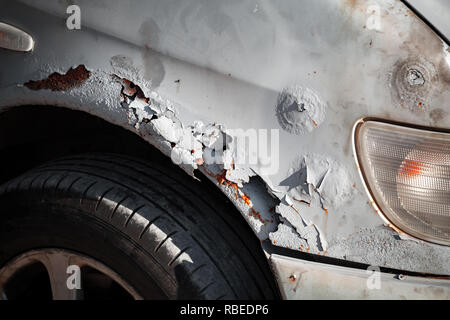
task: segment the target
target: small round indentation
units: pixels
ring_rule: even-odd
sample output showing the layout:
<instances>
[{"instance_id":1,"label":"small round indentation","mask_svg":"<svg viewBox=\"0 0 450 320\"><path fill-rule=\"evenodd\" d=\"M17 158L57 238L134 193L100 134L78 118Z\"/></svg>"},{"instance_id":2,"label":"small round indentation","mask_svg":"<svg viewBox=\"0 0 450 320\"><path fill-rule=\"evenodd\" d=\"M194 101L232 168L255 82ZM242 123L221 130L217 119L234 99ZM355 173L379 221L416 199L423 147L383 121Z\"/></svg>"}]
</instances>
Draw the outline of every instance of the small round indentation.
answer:
<instances>
[{"instance_id":1,"label":"small round indentation","mask_svg":"<svg viewBox=\"0 0 450 320\"><path fill-rule=\"evenodd\" d=\"M391 85L391 91L393 99L401 106L409 109L413 111L425 109L428 105L428 102L434 93L439 87L439 77L434 65L425 58L416 58L398 62L395 66L392 74Z\"/></svg>"},{"instance_id":2,"label":"small round indentation","mask_svg":"<svg viewBox=\"0 0 450 320\"><path fill-rule=\"evenodd\" d=\"M325 105L316 93L310 89L299 86L291 86L282 90L278 97L277 104L276 113L280 126L285 130L290 133L298 135L313 131L317 127L325 120Z\"/></svg>"}]
</instances>

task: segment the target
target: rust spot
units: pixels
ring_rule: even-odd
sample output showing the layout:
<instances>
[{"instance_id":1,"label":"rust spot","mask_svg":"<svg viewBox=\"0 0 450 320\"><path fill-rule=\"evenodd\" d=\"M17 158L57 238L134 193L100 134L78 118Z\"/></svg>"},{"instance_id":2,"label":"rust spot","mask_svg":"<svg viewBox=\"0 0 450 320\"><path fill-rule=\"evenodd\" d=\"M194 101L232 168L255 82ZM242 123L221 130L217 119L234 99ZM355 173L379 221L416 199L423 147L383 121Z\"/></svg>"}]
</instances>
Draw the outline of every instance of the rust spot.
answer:
<instances>
[{"instance_id":1,"label":"rust spot","mask_svg":"<svg viewBox=\"0 0 450 320\"><path fill-rule=\"evenodd\" d=\"M90 76L90 72L86 69L84 65L78 65L75 69L71 68L65 74L61 74L56 72L49 75L46 79L38 80L30 80L24 84L28 89L33 90L41 90L62 91L66 91L78 87L84 83Z\"/></svg>"},{"instance_id":2,"label":"rust spot","mask_svg":"<svg viewBox=\"0 0 450 320\"><path fill-rule=\"evenodd\" d=\"M252 205L251 204L250 198L246 195L244 194L242 195L241 196L241 197L248 206Z\"/></svg>"},{"instance_id":3,"label":"rust spot","mask_svg":"<svg viewBox=\"0 0 450 320\"><path fill-rule=\"evenodd\" d=\"M350 7L350 9L354 9L356 8L356 4L357 0L346 0L346 5Z\"/></svg>"},{"instance_id":4,"label":"rust spot","mask_svg":"<svg viewBox=\"0 0 450 320\"><path fill-rule=\"evenodd\" d=\"M298 214L300 214L298 210L296 209L294 209L296 208L292 205L289 206Z\"/></svg>"},{"instance_id":5,"label":"rust spot","mask_svg":"<svg viewBox=\"0 0 450 320\"><path fill-rule=\"evenodd\" d=\"M223 170L221 174L217 174L215 175L209 172L208 173L209 176L215 177L219 184L222 185L233 187L236 190L240 189L239 188L236 183L231 182L226 179L226 170Z\"/></svg>"},{"instance_id":6,"label":"rust spot","mask_svg":"<svg viewBox=\"0 0 450 320\"><path fill-rule=\"evenodd\" d=\"M301 203L308 205L310 208L311 205L312 204L304 200L300 200L294 197L293 199L298 202Z\"/></svg>"},{"instance_id":7,"label":"rust spot","mask_svg":"<svg viewBox=\"0 0 450 320\"><path fill-rule=\"evenodd\" d=\"M255 209L250 206L252 206L250 198L245 194L241 192L239 192L239 188L237 184L229 181L226 178L226 170L223 170L221 174L216 174L216 175L208 171L205 172L211 177L215 177L218 182L220 185L224 185L235 189L235 195L234 193L235 199L241 198L250 208L250 212L249 216L256 218L264 224L268 223L269 222L273 222L273 220L272 219L268 220L264 220L259 212L255 210Z\"/></svg>"},{"instance_id":8,"label":"rust spot","mask_svg":"<svg viewBox=\"0 0 450 320\"><path fill-rule=\"evenodd\" d=\"M250 208L251 212L249 216L256 218L264 224L269 223L269 222L272 223L273 221L272 219L266 220L264 220L259 212L252 208Z\"/></svg>"},{"instance_id":9,"label":"rust spot","mask_svg":"<svg viewBox=\"0 0 450 320\"><path fill-rule=\"evenodd\" d=\"M125 78L122 78L114 74L110 76L118 82L122 84L122 88L121 95L129 98L132 100L136 99L136 98L141 100L145 102L145 103L149 103L150 99L146 97L144 93L140 87L129 80Z\"/></svg>"},{"instance_id":10,"label":"rust spot","mask_svg":"<svg viewBox=\"0 0 450 320\"><path fill-rule=\"evenodd\" d=\"M294 283L296 280L297 279L295 275L291 275L289 278L289 281L292 283Z\"/></svg>"},{"instance_id":11,"label":"rust spot","mask_svg":"<svg viewBox=\"0 0 450 320\"><path fill-rule=\"evenodd\" d=\"M220 174L216 175L216 178L219 183L219 184L223 185L224 184L228 185L231 183L227 180L226 179L226 171L224 170L222 174Z\"/></svg>"},{"instance_id":12,"label":"rust spot","mask_svg":"<svg viewBox=\"0 0 450 320\"><path fill-rule=\"evenodd\" d=\"M259 212L258 212L252 208L251 207L251 211L250 216L257 218L262 222L264 223L264 222Z\"/></svg>"}]
</instances>

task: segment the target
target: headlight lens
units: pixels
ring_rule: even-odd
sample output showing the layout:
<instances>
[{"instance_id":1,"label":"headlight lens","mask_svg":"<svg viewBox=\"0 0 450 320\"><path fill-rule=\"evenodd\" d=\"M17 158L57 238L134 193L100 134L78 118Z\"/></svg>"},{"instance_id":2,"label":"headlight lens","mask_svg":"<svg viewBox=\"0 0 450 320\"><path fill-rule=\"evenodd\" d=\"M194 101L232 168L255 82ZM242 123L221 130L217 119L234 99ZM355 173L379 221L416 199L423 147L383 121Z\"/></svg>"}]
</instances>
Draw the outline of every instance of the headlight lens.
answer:
<instances>
[{"instance_id":1,"label":"headlight lens","mask_svg":"<svg viewBox=\"0 0 450 320\"><path fill-rule=\"evenodd\" d=\"M412 236L431 242L450 245L450 134L437 132L370 120L359 122L355 128L355 150L359 165L368 190L376 207L387 221L398 229Z\"/></svg>"}]
</instances>

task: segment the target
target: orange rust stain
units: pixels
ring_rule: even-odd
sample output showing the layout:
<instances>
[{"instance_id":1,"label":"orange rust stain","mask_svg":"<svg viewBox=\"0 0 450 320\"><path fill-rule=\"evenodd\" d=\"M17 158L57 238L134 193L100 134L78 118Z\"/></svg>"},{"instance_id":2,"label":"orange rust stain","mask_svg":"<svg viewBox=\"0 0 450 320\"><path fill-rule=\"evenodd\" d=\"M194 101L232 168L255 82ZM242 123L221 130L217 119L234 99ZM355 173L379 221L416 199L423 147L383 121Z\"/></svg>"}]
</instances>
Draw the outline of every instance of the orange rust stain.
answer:
<instances>
[{"instance_id":1,"label":"orange rust stain","mask_svg":"<svg viewBox=\"0 0 450 320\"><path fill-rule=\"evenodd\" d=\"M142 89L137 85L131 81L125 78L122 78L115 74L111 74L111 77L116 81L122 84L122 87L121 96L126 96L132 98L136 98L145 102L145 103L149 103L150 99L146 97Z\"/></svg>"},{"instance_id":2,"label":"orange rust stain","mask_svg":"<svg viewBox=\"0 0 450 320\"><path fill-rule=\"evenodd\" d=\"M350 7L350 9L354 10L355 8L356 10L356 4L357 0L346 0L346 5Z\"/></svg>"},{"instance_id":3,"label":"orange rust stain","mask_svg":"<svg viewBox=\"0 0 450 320\"><path fill-rule=\"evenodd\" d=\"M323 209L325 214L328 215L328 209L324 208Z\"/></svg>"},{"instance_id":4,"label":"orange rust stain","mask_svg":"<svg viewBox=\"0 0 450 320\"><path fill-rule=\"evenodd\" d=\"M301 200L297 199L294 197L293 199L298 202L308 205L310 208L311 205L312 204L304 200Z\"/></svg>"},{"instance_id":5,"label":"orange rust stain","mask_svg":"<svg viewBox=\"0 0 450 320\"><path fill-rule=\"evenodd\" d=\"M205 170L207 174L211 177L216 178L216 179L220 185L226 184L228 186L232 184L232 183L227 180L226 179L226 170L223 170L221 174L215 174L207 170Z\"/></svg>"},{"instance_id":6,"label":"orange rust stain","mask_svg":"<svg viewBox=\"0 0 450 320\"><path fill-rule=\"evenodd\" d=\"M215 175L216 178L219 183L219 184L223 185L224 184L229 185L230 183L230 182L226 180L226 170L222 170L224 171L220 174Z\"/></svg>"},{"instance_id":7,"label":"orange rust stain","mask_svg":"<svg viewBox=\"0 0 450 320\"><path fill-rule=\"evenodd\" d=\"M241 196L241 197L248 206L252 205L251 204L250 198L246 195L244 194L242 195Z\"/></svg>"},{"instance_id":8,"label":"orange rust stain","mask_svg":"<svg viewBox=\"0 0 450 320\"><path fill-rule=\"evenodd\" d=\"M404 163L401 169L401 175L403 175L407 177L415 177L421 174L424 168L422 163L417 161L409 160L404 160Z\"/></svg>"},{"instance_id":9,"label":"orange rust stain","mask_svg":"<svg viewBox=\"0 0 450 320\"><path fill-rule=\"evenodd\" d=\"M296 209L295 208L293 205L290 205L291 208L298 214L299 214L299 211Z\"/></svg>"},{"instance_id":10,"label":"orange rust stain","mask_svg":"<svg viewBox=\"0 0 450 320\"><path fill-rule=\"evenodd\" d=\"M273 220L269 219L271 220L264 220L259 212L255 210L252 208L250 208L251 211L250 216L253 217L257 218L259 220L264 224L268 223L269 222L273 222Z\"/></svg>"},{"instance_id":11,"label":"orange rust stain","mask_svg":"<svg viewBox=\"0 0 450 320\"><path fill-rule=\"evenodd\" d=\"M373 207L374 211L377 215L379 214L379 210L376 208L376 204L375 201L369 201L368 204L369 204Z\"/></svg>"},{"instance_id":12,"label":"orange rust stain","mask_svg":"<svg viewBox=\"0 0 450 320\"><path fill-rule=\"evenodd\" d=\"M62 74L55 72L51 74L46 78L41 80L33 81L34 80L29 81L24 84L28 89L33 90L40 90L44 89L54 91L64 91L69 90L82 85L89 77L90 73L84 65L78 65L75 69L71 68L64 74Z\"/></svg>"},{"instance_id":13,"label":"orange rust stain","mask_svg":"<svg viewBox=\"0 0 450 320\"><path fill-rule=\"evenodd\" d=\"M312 121L315 127L316 126L317 128L318 125L316 121L314 120L312 120Z\"/></svg>"},{"instance_id":14,"label":"orange rust stain","mask_svg":"<svg viewBox=\"0 0 450 320\"><path fill-rule=\"evenodd\" d=\"M212 172L206 171L207 174L212 177L215 177L220 185L224 185L229 186L235 189L235 199L241 198L250 208L250 212L249 216L254 217L261 221L264 225L265 224L269 222L273 222L273 220L272 219L268 220L264 220L259 212L255 210L255 209L251 207L251 202L250 197L243 193L241 195L239 192L239 188L237 184L229 181L226 178L226 170L223 170L221 174L216 174L215 176Z\"/></svg>"}]
</instances>

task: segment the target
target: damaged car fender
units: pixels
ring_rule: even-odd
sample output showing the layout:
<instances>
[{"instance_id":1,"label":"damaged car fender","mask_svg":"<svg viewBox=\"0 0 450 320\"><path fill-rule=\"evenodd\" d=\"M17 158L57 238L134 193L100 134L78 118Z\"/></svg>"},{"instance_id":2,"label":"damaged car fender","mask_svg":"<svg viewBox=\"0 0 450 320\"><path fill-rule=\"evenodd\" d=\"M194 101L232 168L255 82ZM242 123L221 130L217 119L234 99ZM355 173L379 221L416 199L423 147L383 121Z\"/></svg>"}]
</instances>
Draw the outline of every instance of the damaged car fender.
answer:
<instances>
[{"instance_id":1,"label":"damaged car fender","mask_svg":"<svg viewBox=\"0 0 450 320\"><path fill-rule=\"evenodd\" d=\"M373 117L442 128L450 127L448 104L450 96L450 54L447 44L402 2L395 0L357 1L334 0L324 1L243 1L235 2L211 1L185 2L139 1L128 9L121 1L109 1L104 8L88 1L78 1L82 17L81 30L69 30L63 22L67 17L65 5L61 2L24 0L2 7L3 16L32 35L36 41L34 50L28 54L2 51L0 57L7 67L0 76L1 109L24 105L50 105L84 111L132 131L157 148L189 174L199 169L232 201L260 240L288 249L355 262L415 272L449 274L450 251L447 247L412 238L387 225L373 209L360 176L352 148L354 124L362 118ZM245 141L256 141L256 149L248 151Z\"/></svg>"}]
</instances>

